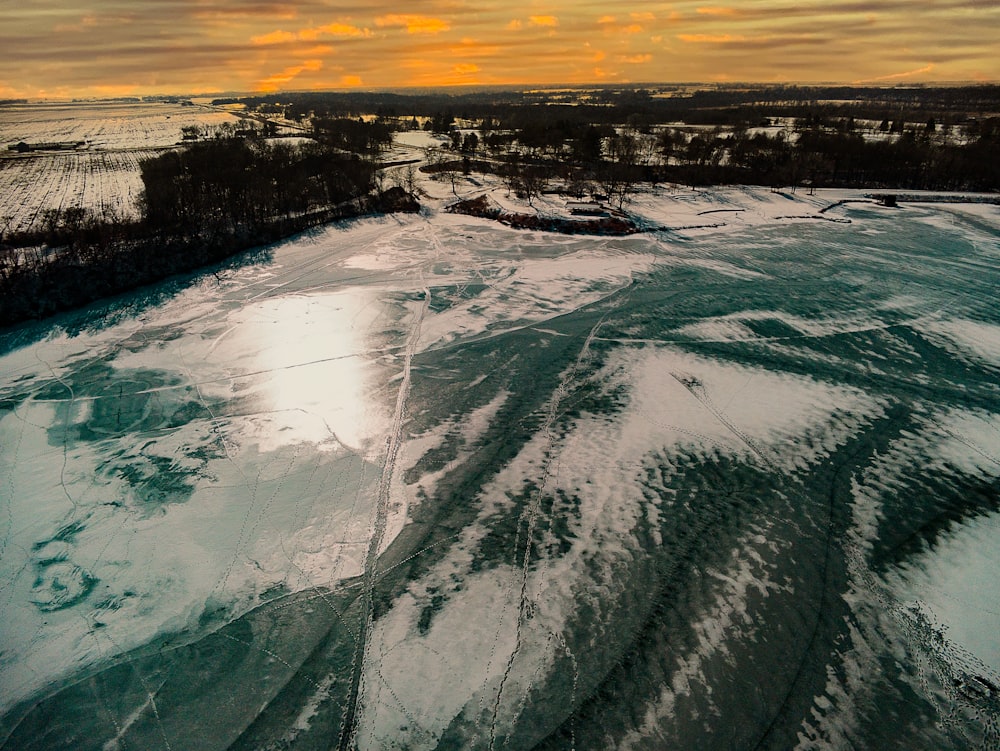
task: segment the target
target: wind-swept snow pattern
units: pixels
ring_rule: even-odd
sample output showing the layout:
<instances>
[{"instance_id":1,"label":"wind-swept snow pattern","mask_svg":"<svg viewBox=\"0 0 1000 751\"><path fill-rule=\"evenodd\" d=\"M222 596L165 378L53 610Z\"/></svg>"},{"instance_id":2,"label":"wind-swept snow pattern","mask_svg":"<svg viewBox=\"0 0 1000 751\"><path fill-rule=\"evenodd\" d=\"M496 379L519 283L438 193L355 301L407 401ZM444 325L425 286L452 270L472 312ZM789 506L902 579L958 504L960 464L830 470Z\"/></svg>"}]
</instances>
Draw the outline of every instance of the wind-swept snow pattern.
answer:
<instances>
[{"instance_id":1,"label":"wind-swept snow pattern","mask_svg":"<svg viewBox=\"0 0 1000 751\"><path fill-rule=\"evenodd\" d=\"M1000 545L1000 370L998 366L1000 217L933 207L837 206L835 222L806 219L845 196L787 197L744 188L697 194L659 190L638 196L632 207L646 232L622 239L524 232L431 207L421 215L360 220L300 236L203 274L4 335L0 375L0 748L7 749L781 749L1000 749Z\"/></svg>"}]
</instances>

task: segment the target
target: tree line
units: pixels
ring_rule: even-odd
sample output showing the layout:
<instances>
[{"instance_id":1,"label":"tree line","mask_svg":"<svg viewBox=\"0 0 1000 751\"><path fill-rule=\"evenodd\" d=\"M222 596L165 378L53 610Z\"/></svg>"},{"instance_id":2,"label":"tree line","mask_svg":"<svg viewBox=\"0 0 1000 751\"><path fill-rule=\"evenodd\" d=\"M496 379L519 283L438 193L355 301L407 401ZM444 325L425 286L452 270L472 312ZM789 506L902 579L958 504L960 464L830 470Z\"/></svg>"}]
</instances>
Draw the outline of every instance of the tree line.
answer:
<instances>
[{"instance_id":1,"label":"tree line","mask_svg":"<svg viewBox=\"0 0 1000 751\"><path fill-rule=\"evenodd\" d=\"M1000 118L991 117L976 121L958 133L939 126L932 117L924 124L885 120L865 130L849 117L835 121L819 115L802 118L786 127L729 127L699 128L683 126L602 125L542 117L514 129L497 129L494 124L480 126L479 135L452 129L451 144L432 156L430 170L454 176L460 172L493 171L502 177L509 189L530 201L556 179L572 194L601 193L620 209L638 184L664 182L692 185L755 184L776 187L856 187L941 190L996 191L1000 186Z\"/></svg>"},{"instance_id":2,"label":"tree line","mask_svg":"<svg viewBox=\"0 0 1000 751\"><path fill-rule=\"evenodd\" d=\"M363 115L386 132L419 127L449 136L451 142L433 154L428 169L451 177L476 170L499 173L510 189L530 201L555 178L575 194L597 193L621 208L636 185L645 181L696 185L748 183L780 187L809 186L992 191L1000 187L998 142L1000 85L958 87L875 87L719 86L690 91L683 87L595 87L547 92L494 89L462 93L313 92L246 98L248 107L296 119L311 118L314 124L334 121L350 123Z\"/></svg>"},{"instance_id":3,"label":"tree line","mask_svg":"<svg viewBox=\"0 0 1000 751\"><path fill-rule=\"evenodd\" d=\"M330 117L373 117L402 126L416 117L423 121L446 117L480 123L489 119L505 130L515 129L539 120L563 120L581 124L610 125L682 122L690 124L759 126L767 119L801 117L815 112L826 118L893 119L922 123L932 116L940 123L958 124L1000 111L1000 85L985 84L968 86L916 87L749 85L691 87L679 85L649 87L597 86L527 91L498 87L455 93L451 91L416 93L376 92L309 92L287 93L215 100L218 104L244 103L249 110L297 121Z\"/></svg>"}]
</instances>

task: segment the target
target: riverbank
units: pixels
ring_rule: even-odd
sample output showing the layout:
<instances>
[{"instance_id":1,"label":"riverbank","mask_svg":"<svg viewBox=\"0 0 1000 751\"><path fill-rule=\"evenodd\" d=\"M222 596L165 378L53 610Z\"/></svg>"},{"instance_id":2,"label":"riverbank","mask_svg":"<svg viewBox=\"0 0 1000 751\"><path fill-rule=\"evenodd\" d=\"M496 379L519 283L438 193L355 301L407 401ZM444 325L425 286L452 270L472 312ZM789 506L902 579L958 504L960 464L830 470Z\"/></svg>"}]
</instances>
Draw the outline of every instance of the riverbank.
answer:
<instances>
[{"instance_id":1,"label":"riverbank","mask_svg":"<svg viewBox=\"0 0 1000 751\"><path fill-rule=\"evenodd\" d=\"M316 226L372 214L418 211L420 207L415 198L400 188L392 188L377 195L372 194L308 213L280 217L251 229L240 228L224 234L167 235L162 232L143 233L140 224L130 224L119 234L98 234L92 239L72 239L67 246L0 247L0 328L49 316L220 262L237 254L287 238Z\"/></svg>"}]
</instances>

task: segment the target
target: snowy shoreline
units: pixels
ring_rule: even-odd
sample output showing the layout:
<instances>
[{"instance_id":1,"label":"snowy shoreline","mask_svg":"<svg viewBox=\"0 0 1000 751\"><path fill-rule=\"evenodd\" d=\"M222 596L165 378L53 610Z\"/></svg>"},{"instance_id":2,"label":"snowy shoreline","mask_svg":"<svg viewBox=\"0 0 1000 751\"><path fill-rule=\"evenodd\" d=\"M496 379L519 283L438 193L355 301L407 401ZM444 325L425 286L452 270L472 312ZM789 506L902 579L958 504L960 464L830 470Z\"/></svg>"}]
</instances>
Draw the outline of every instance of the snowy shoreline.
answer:
<instances>
[{"instance_id":1,"label":"snowy shoreline","mask_svg":"<svg viewBox=\"0 0 1000 751\"><path fill-rule=\"evenodd\" d=\"M875 198L889 192L866 188L831 188L812 191L785 189L779 191L756 185L732 185L690 188L673 185L658 185L637 190L621 212L602 206L612 215L624 217L634 223L639 233L658 232L677 233L731 231L771 224L787 224L818 221L845 225L852 220L844 215L858 208L881 212L899 212L907 210L902 206L885 206ZM580 199L555 193L545 193L528 203L511 195L495 177L477 176L475 180L468 180L467 190L440 196L433 195L435 184L424 180L425 200L433 211L442 214L456 204L478 200L486 202L504 215L536 216L541 220L553 220L553 225L581 219L572 214L572 206ZM951 193L908 191L896 195L899 203L920 204L909 208L926 211L940 205L993 220L1000 227L1000 195L977 193ZM553 231L540 227L526 227L538 231Z\"/></svg>"}]
</instances>

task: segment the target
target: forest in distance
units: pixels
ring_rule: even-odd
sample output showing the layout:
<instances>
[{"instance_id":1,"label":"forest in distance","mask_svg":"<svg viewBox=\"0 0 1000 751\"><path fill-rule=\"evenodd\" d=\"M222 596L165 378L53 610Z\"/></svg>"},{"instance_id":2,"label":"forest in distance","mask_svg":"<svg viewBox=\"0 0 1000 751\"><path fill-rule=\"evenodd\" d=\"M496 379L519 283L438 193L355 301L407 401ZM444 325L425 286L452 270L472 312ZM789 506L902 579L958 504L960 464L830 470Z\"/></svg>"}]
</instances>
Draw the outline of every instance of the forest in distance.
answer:
<instances>
[{"instance_id":1,"label":"forest in distance","mask_svg":"<svg viewBox=\"0 0 1000 751\"><path fill-rule=\"evenodd\" d=\"M412 165L406 171L386 159L396 132L419 129L437 134L441 143L411 162L455 187L457 178L475 173L494 174L530 205L543 190L578 198L596 196L623 213L633 193L645 185L765 185L774 189L827 188L996 192L1000 184L1000 86L965 87L907 88L713 87L689 90L667 87L449 93L296 93L214 100L212 106L238 108L242 127L191 128L177 147L141 160L142 193L133 219L70 205L48 210L39 226L0 234L0 326L42 317L211 263L328 221L373 211L418 209ZM295 128L296 142L273 137L280 127ZM8 148L24 151L31 147L21 142Z\"/></svg>"},{"instance_id":2,"label":"forest in distance","mask_svg":"<svg viewBox=\"0 0 1000 751\"><path fill-rule=\"evenodd\" d=\"M938 189L995 190L1000 183L995 158L1000 126L1000 86L983 85L962 87L833 87L749 86L570 89L471 92L462 94L340 93L298 93L215 100L219 104L242 104L251 112L307 123L317 116L372 116L394 128L422 127L439 133L475 129L479 135L474 147L494 155L560 158L568 167L586 166L593 170L603 160L616 158L607 148L607 137L625 133L641 138L641 152L632 158L646 168L644 178L696 184L756 184L793 186L809 179L829 187L892 187Z\"/></svg>"}]
</instances>

